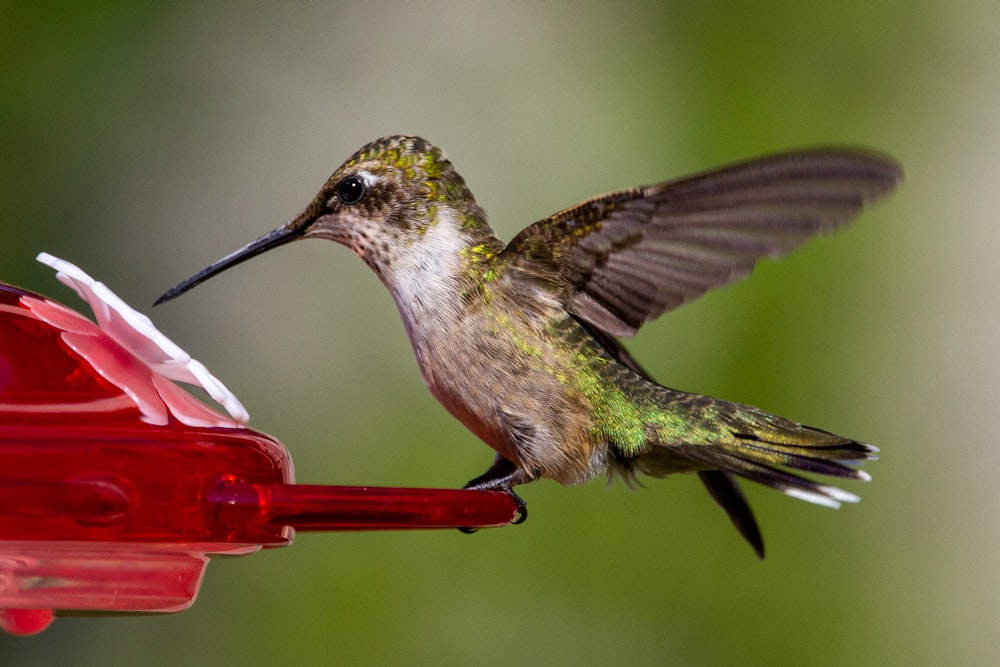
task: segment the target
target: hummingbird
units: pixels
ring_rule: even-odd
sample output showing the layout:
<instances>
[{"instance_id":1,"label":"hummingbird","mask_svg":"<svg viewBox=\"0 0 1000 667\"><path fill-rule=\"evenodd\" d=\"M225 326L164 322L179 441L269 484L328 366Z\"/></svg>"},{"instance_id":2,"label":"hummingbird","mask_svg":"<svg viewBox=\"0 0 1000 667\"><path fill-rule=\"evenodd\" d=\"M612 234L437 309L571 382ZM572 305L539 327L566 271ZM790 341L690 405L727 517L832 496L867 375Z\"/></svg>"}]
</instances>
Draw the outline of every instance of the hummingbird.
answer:
<instances>
[{"instance_id":1,"label":"hummingbird","mask_svg":"<svg viewBox=\"0 0 1000 667\"><path fill-rule=\"evenodd\" d=\"M878 451L871 445L786 419L752 406L668 388L656 383L621 344L646 322L707 292L747 276L759 258L783 256L812 236L839 228L870 202L890 192L902 177L902 169L889 157L858 149L811 149L750 160L684 178L609 193L565 209L526 227L506 244L497 238L468 186L441 150L418 136L389 136L364 145L336 170L303 211L283 225L231 253L164 293L155 304L170 300L224 270L271 249L299 239L322 238L342 244L359 256L388 288L402 318L423 379L432 394L456 418L496 452L492 465L464 488L505 491L518 503L518 523L527 517L527 506L512 488L544 477L571 486L605 475L634 486L640 474L658 479L676 473L695 473L761 559L765 553L760 528L735 478L757 482L799 499L831 507L860 500L855 494L816 481L800 473L868 481L859 465Z\"/></svg>"}]
</instances>

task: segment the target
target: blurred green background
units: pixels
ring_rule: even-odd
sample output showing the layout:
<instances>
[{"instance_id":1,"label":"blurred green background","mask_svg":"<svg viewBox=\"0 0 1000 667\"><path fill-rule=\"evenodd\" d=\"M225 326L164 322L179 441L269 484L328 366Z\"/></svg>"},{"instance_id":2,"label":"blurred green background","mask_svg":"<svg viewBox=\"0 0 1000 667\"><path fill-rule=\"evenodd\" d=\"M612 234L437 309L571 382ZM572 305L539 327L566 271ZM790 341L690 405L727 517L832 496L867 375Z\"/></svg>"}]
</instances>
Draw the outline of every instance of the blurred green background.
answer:
<instances>
[{"instance_id":1,"label":"blurred green background","mask_svg":"<svg viewBox=\"0 0 1000 667\"><path fill-rule=\"evenodd\" d=\"M574 489L543 481L522 490L533 512L526 525L467 536L454 532L300 535L293 547L212 563L195 607L172 616L61 619L35 639L0 636L1 664L595 664L776 665L995 664L1000 658L1000 550L997 435L1000 226L995 223L1000 172L1000 11L997 4L940 2L578 4L574 3L430 4L108 3L0 4L0 278L82 307L33 257L42 249L75 262L142 309L169 286L297 213L341 160L370 139L392 133L420 134L446 149L505 239L532 221L599 192L673 177L735 159L808 144L859 144L891 152L907 167L900 193L839 235L814 242L782 263L764 263L750 280L701 299L645 328L629 347L657 378L671 386L746 402L879 445L870 485L847 485L864 499L835 513L744 484L766 535L769 558L759 563L693 477L678 477L635 492L598 482ZM457 487L486 468L493 454L445 413L423 387L392 301L373 274L342 247L312 241L269 253L152 312L158 324L234 389L253 414L252 425L280 437L294 454L299 482Z\"/></svg>"}]
</instances>

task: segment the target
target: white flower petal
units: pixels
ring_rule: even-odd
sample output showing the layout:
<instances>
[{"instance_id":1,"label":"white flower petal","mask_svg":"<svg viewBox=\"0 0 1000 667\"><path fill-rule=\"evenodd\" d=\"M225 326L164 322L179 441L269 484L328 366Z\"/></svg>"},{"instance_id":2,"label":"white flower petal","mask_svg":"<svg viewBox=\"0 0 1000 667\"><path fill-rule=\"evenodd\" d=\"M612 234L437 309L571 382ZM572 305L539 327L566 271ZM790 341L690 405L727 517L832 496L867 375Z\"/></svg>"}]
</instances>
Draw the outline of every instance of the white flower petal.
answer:
<instances>
[{"instance_id":1,"label":"white flower petal","mask_svg":"<svg viewBox=\"0 0 1000 667\"><path fill-rule=\"evenodd\" d=\"M71 263L43 252L36 257L38 261L56 270L58 280L72 289L90 305L101 329L117 342L131 351L150 367L152 371L173 380L200 386L240 424L246 424L249 419L248 413L236 397L201 363L197 361L156 328L147 316L133 309L107 287ZM177 417L184 422L184 416Z\"/></svg>"}]
</instances>

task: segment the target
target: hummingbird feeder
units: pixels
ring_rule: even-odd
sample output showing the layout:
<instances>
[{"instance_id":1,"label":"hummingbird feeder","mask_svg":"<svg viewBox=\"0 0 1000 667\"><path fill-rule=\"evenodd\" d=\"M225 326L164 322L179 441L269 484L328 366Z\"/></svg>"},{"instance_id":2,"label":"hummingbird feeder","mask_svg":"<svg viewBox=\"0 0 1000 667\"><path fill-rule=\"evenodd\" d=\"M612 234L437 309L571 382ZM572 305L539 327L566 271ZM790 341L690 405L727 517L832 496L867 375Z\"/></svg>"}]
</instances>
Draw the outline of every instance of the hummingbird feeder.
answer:
<instances>
[{"instance_id":1,"label":"hummingbird feeder","mask_svg":"<svg viewBox=\"0 0 1000 667\"><path fill-rule=\"evenodd\" d=\"M249 415L222 383L103 285L69 263L42 252L38 260L56 269L58 279L90 303L98 324L48 298L0 282L0 626L10 634L29 635L45 630L57 614L177 612L193 605L208 562L215 555L240 555L292 543L295 531L497 527L512 523L517 511L511 496L497 491L296 485L291 456L279 440L246 426ZM175 380L201 386L229 415L218 413L176 385Z\"/></svg>"}]
</instances>

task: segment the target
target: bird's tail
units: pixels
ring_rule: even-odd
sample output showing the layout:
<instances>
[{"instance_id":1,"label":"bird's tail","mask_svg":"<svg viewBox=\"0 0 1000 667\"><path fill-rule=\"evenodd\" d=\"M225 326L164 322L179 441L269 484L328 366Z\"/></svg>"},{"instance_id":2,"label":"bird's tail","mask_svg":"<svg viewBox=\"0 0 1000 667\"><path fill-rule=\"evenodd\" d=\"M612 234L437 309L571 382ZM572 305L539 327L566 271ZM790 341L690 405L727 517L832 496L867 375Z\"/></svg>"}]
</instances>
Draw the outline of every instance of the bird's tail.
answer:
<instances>
[{"instance_id":1,"label":"bird's tail","mask_svg":"<svg viewBox=\"0 0 1000 667\"><path fill-rule=\"evenodd\" d=\"M646 391L657 395L646 443L639 455L614 447L615 463L610 470L632 485L638 471L656 477L663 477L676 472L696 472L711 496L727 513L736 528L762 559L764 555L763 540L752 511L733 476L738 476L769 486L795 498L834 508L845 502L858 502L858 495L818 482L791 471L800 471L845 479L870 480L870 476L858 468L865 460L875 460L878 450L871 445L797 423L752 407L670 389L656 384L616 339L595 327L583 323L591 335L624 366L635 373L622 386L640 386L639 397Z\"/></svg>"},{"instance_id":2,"label":"bird's tail","mask_svg":"<svg viewBox=\"0 0 1000 667\"><path fill-rule=\"evenodd\" d=\"M871 477L857 466L875 457L876 447L822 430L802 425L747 405L740 405L696 395L670 391L670 400L683 402L691 414L699 415L694 431L676 435L660 434L656 445L646 450L643 455L626 463L628 476L640 471L658 478L674 472L696 471L712 497L727 513L737 529L762 558L764 554L763 540L753 514L733 476L738 476L773 488L793 497L817 504L835 508L846 502L856 502L860 499L854 494L798 474L804 472L844 479L869 481Z\"/></svg>"},{"instance_id":3,"label":"bird's tail","mask_svg":"<svg viewBox=\"0 0 1000 667\"><path fill-rule=\"evenodd\" d=\"M675 445L670 448L680 454L704 465L709 469L727 472L776 489L792 497L837 509L843 502L858 502L858 496L833 486L815 481L791 471L799 471L845 479L870 480L870 476L858 467L863 462L874 458L878 450L873 446L822 430L802 425L747 406L740 407L721 418L729 436L717 443Z\"/></svg>"}]
</instances>

